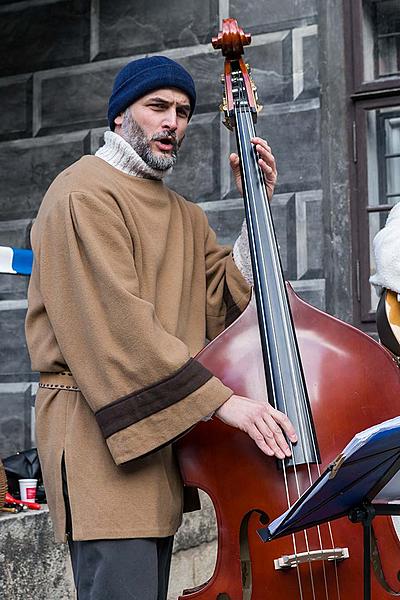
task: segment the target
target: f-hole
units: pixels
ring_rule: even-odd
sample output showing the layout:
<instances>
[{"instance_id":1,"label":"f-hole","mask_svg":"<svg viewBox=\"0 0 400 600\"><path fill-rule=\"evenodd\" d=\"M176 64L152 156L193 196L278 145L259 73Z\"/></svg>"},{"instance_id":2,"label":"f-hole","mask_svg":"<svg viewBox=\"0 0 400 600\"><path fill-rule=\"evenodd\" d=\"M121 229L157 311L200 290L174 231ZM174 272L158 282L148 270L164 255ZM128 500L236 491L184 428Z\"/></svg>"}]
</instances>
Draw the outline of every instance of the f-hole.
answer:
<instances>
[{"instance_id":1,"label":"f-hole","mask_svg":"<svg viewBox=\"0 0 400 600\"><path fill-rule=\"evenodd\" d=\"M247 513L242 520L240 530L240 555L241 563L242 585L243 594L242 596L242 600L251 600L252 592L252 573L251 562L248 539L248 527L249 521L253 513L257 513L259 516L260 522L266 524L269 520L268 516L262 511L258 509L254 509ZM230 600L226 594L222 594L217 597L217 600Z\"/></svg>"}]
</instances>

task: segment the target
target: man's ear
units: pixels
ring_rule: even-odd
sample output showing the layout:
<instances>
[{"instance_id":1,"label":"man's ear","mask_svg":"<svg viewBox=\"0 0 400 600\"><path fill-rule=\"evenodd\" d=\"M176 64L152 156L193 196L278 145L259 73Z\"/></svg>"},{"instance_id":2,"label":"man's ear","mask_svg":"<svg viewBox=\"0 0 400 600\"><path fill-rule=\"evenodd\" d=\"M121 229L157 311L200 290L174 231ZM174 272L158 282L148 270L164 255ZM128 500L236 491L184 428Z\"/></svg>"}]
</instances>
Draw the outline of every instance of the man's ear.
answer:
<instances>
[{"instance_id":1,"label":"man's ear","mask_svg":"<svg viewBox=\"0 0 400 600\"><path fill-rule=\"evenodd\" d=\"M120 126L122 124L123 120L123 114L122 111L119 115L114 118L114 124L118 126Z\"/></svg>"}]
</instances>

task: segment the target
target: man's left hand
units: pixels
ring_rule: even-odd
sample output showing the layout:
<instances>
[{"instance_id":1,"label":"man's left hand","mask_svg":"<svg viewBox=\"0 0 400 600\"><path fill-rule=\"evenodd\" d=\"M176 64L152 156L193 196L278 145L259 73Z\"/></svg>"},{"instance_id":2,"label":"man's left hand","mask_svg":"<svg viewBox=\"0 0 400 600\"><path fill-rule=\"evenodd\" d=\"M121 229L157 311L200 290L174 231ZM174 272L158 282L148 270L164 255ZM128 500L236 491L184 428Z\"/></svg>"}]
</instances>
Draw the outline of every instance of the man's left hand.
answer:
<instances>
[{"instance_id":1,"label":"man's left hand","mask_svg":"<svg viewBox=\"0 0 400 600\"><path fill-rule=\"evenodd\" d=\"M269 199L271 200L276 182L277 178L277 173L275 159L272 153L271 149L266 140L258 137L251 138L251 143L255 146L258 156L258 163L260 166L263 173ZM231 154L229 158L231 167L233 172L238 190L241 195L243 195L242 184L239 162L239 158L237 154Z\"/></svg>"}]
</instances>

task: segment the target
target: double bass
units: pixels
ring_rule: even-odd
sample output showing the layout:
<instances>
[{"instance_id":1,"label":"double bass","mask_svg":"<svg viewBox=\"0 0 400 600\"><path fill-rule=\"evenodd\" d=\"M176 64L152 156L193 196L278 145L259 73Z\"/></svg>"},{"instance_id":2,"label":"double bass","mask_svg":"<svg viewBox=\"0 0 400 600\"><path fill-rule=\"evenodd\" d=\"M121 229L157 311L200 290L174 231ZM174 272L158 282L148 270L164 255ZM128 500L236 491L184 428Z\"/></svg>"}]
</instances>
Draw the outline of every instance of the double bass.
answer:
<instances>
[{"instance_id":1,"label":"double bass","mask_svg":"<svg viewBox=\"0 0 400 600\"><path fill-rule=\"evenodd\" d=\"M242 56L244 46L250 43L251 36L244 33L233 19L225 19L221 33L213 41L214 48L221 48L225 57L223 106L228 126L235 130L242 175L245 211L254 278L254 295L248 306L235 322L204 348L196 358L237 394L262 402L268 401L288 415L296 429L299 440L292 448L292 457L282 461L264 455L246 434L215 419L200 423L178 442L178 458L184 484L204 490L210 496L215 509L218 532L218 549L215 570L210 579L196 589L186 590L179 600L357 600L363 596L363 546L362 527L351 523L346 517L324 525L264 544L256 533L258 529L287 510L333 460L358 431L400 414L400 371L390 353L361 331L305 303L284 280L269 204L256 152L250 140L254 135L258 108L254 85ZM374 520L371 560L373 568L372 598L384 600L400 595L400 544L391 517L379 517Z\"/></svg>"}]
</instances>

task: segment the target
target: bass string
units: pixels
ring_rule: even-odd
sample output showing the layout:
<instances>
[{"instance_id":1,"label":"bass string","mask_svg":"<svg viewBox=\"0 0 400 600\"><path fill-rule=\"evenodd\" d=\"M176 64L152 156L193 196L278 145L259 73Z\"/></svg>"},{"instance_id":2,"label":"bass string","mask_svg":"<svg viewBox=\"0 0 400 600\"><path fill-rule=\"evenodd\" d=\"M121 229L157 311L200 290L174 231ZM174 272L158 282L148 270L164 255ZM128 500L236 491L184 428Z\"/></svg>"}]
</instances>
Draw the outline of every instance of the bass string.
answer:
<instances>
[{"instance_id":1,"label":"bass string","mask_svg":"<svg viewBox=\"0 0 400 600\"><path fill-rule=\"evenodd\" d=\"M238 141L240 153L244 162L246 162L246 155L243 151L243 142L242 137L244 128L243 125L243 118L241 113L235 109L236 123L239 128L238 133ZM282 461L283 472L284 476L286 497L288 506L290 509L291 503L287 478L286 466L284 461ZM249 235L254 241L255 237L253 219L250 209L248 212L248 221ZM303 600L303 589L300 569L298 565L296 565L296 570L300 596L300 600ZM245 197L249 198L250 196L247 179L243 177L243 184L245 191ZM255 276L259 281L260 276L259 267L259 262L255 260L253 265L255 270ZM294 556L298 555L295 534L292 535L293 552ZM266 356L269 362L269 372L273 380L274 378L274 369L273 371L269 355ZM261 305L261 312L260 316L263 322L262 324L266 327L266 319L263 308ZM312 569L311 567L310 573L312 588L314 591ZM277 408L277 404L274 396L272 399L275 408ZM281 386L282 384L282 373L279 371ZM263 262L261 261L262 268L266 271ZM276 333L273 329L272 333L276 338ZM294 468L297 478L296 467L294 463ZM313 590L313 596L315 600L315 594ZM252 185L250 178L249 180L250 185ZM278 363L278 369L281 367ZM253 194L254 196L254 189L252 189ZM255 245L253 242L253 246L255 249ZM268 295L268 288L266 292ZM257 228L259 228L257 222Z\"/></svg>"},{"instance_id":2,"label":"bass string","mask_svg":"<svg viewBox=\"0 0 400 600\"><path fill-rule=\"evenodd\" d=\"M242 111L235 108L236 118L236 123L240 122L243 129L243 113L244 111L248 133L251 137L255 137L255 133L252 116L249 110ZM285 461L282 461L283 465L285 484L288 505L290 508L290 496L288 486ZM300 489L296 466L295 459L293 459L293 463L295 476L296 485L298 496L300 496ZM322 562L326 598L328 599L328 592L327 579L324 561ZM340 600L340 594L338 578L336 560L335 562L336 586L339 600ZM322 551L323 545L320 527L317 525L317 532L320 548ZM260 180L262 184L260 187L263 191L266 197L266 194L263 182L264 181L262 173L259 166L257 164L259 173ZM313 577L311 563L311 561L309 561L311 584L313 592L313 598L315 597ZM296 405L296 409L299 419L299 424L301 424L301 428L303 428L302 417L302 411L300 411ZM307 460L307 467L310 484L312 483L312 478L310 464ZM332 547L334 547L333 534L330 523L328 523L329 534L332 542ZM309 554L309 543L307 533L304 531L306 549ZM297 552L294 534L292 537L294 549L294 555L296 556ZM268 202L267 198L264 198L264 213L267 213L266 202ZM314 451L316 451L314 439L311 440L314 447ZM253 237L254 240L254 228L251 226ZM279 263L276 256L275 258L275 264ZM318 473L320 474L319 464L317 464ZM270 244L273 249L277 244ZM282 309L288 308L283 304ZM241 151L242 157L246 155ZM238 135L240 143L241 143L240 135L239 137ZM283 294L281 294L281 299L282 301ZM304 435L304 429L301 433ZM300 593L302 597L301 588Z\"/></svg>"},{"instance_id":3,"label":"bass string","mask_svg":"<svg viewBox=\"0 0 400 600\"><path fill-rule=\"evenodd\" d=\"M236 123L239 128L238 131L238 138L239 150L242 158L245 162L246 158L244 151L242 139L243 121L242 114L235 108L235 113ZM291 505L290 500L289 489L287 479L286 466L283 460L282 462L285 484L286 497L289 509ZM249 236L254 240L255 239L253 218L250 211L248 211L248 222ZM304 599L303 598L301 575L298 565L296 565L297 577L299 586L300 600ZM250 196L247 179L243 177L243 185L245 193L245 197L249 198ZM260 278L259 268L259 264L257 261L253 261L253 267L255 270L254 276L258 279ZM297 557L297 546L294 534L292 535L293 553ZM271 367L272 367L269 356L268 357L271 377L274 377L274 373ZM263 325L266 326L265 317L263 310L260 315L263 320ZM276 409L276 399L272 397L272 399ZM294 464L294 469L296 472L296 467ZM253 242L253 247L255 246Z\"/></svg>"},{"instance_id":4,"label":"bass string","mask_svg":"<svg viewBox=\"0 0 400 600\"><path fill-rule=\"evenodd\" d=\"M247 110L245 114L249 137L254 137L255 134L253 122L251 115ZM295 478L297 493L298 497L301 496L296 461L293 457L293 467ZM315 597L315 588L313 570L311 560L308 561L313 600ZM285 477L285 485L288 502L288 507L290 507L291 503L287 478L285 461L283 459L282 464ZM309 555L310 549L307 531L303 532L306 550ZM325 591L326 598L328 599L328 592L325 568L324 562L323 567ZM303 420L299 418L300 432L300 436L304 437L305 433ZM270 217L266 208L267 198L263 198L264 202L263 206L264 212L264 217ZM279 257L273 256L275 260L275 273L276 275L281 271L277 267ZM307 466L310 484L312 480L310 469L310 465L307 461ZM283 388L283 377L281 369L279 375L281 388ZM282 300L284 292L281 284L281 292L280 296L281 302L281 310L283 309ZM275 240L270 239L270 248L275 250L276 244L271 242ZM276 333L272 323L272 331L274 339L276 340ZM285 404L285 411L287 414L286 396L282 394ZM263 260L261 262L264 272L264 276L266 279L266 274ZM255 211L255 215L258 232L259 230L257 214ZM243 127L243 117L239 110L240 120ZM272 238L272 224L269 230L270 235ZM265 192L264 186L262 184L259 188ZM259 177L263 177L261 173L258 173ZM250 183L253 188L251 179L250 178ZM266 292L268 297L268 286ZM253 195L254 198L254 189L252 189ZM281 283L278 278L278 285ZM293 552L296 556L297 551ZM297 413L299 412L296 406ZM275 407L276 402L274 398ZM245 157L244 153L241 154ZM322 551L322 543L321 548Z\"/></svg>"},{"instance_id":5,"label":"bass string","mask_svg":"<svg viewBox=\"0 0 400 600\"><path fill-rule=\"evenodd\" d=\"M249 132L253 137L255 134L253 120L249 111L247 111L247 123ZM340 600L340 593L339 580L336 561L334 561L335 581L338 600ZM285 295L284 282L282 277L282 287L280 297L281 303L284 310L288 311L289 309L287 305L283 300L286 296ZM335 544L333 536L332 525L328 522L327 526L332 548L334 548ZM267 207L268 198L264 198L264 202L263 206L264 212L264 217L270 217L270 213ZM323 545L320 526L318 525L316 528L321 551L323 549ZM265 192L263 175L259 166L258 167L258 173L261 184L261 189ZM310 486L313 481L309 463L307 460L307 467ZM323 562L323 573L325 585L327 589L327 581L324 560ZM299 419L299 423L302 422L301 416L303 411L299 411L297 404L296 409ZM297 473L295 473L295 477L298 496L300 496ZM278 250L275 243L270 243L270 247L278 253ZM316 453L316 449L314 437L312 437L312 443L314 452ZM318 476L321 475L320 467L318 463L316 465ZM275 257L275 265L279 265L279 257ZM281 270L276 268L276 273L280 274ZM310 429L311 424L310 421L308 424ZM308 546L308 541L306 541L306 545ZM292 346L293 348L293 342L291 339ZM286 322L290 322L288 318ZM304 429L301 433L304 434ZM272 222L271 224L271 231L272 229ZM310 418L307 411L308 418ZM306 532L303 533L307 536Z\"/></svg>"},{"instance_id":6,"label":"bass string","mask_svg":"<svg viewBox=\"0 0 400 600\"><path fill-rule=\"evenodd\" d=\"M248 132L252 138L255 134L254 126L251 114L248 110L246 116L247 120ZM334 561L335 581L338 600L340 600L340 593L339 580L336 561ZM285 294L283 278L282 277L281 295L280 293L281 308L288 310L287 306L284 302ZM301 495L295 462L293 458L295 479L298 497ZM320 549L323 550L323 544L320 526L318 525L316 528ZM325 565L324 560L322 564L324 581L327 596L328 596L327 579ZM265 219L270 216L267 206L268 199L264 198L263 210ZM335 546L333 535L332 526L328 522L328 531L333 549ZM310 486L313 481L310 464L307 460L307 469ZM258 166L258 173L261 184L260 188L265 192L263 181L263 174ZM304 531L305 541L307 552L309 552L309 545L307 533L308 532ZM297 404L296 409L300 423L302 423L302 411L299 411ZM277 251L276 244L272 242L275 240L270 240L270 248ZM315 439L312 437L313 450L316 453ZM316 464L318 476L321 474L319 464ZM279 265L279 258L275 256L275 265ZM280 269L276 268L275 273L280 274ZM302 427L301 435L304 435L304 430ZM285 395L283 397L286 404ZM312 425L309 421L308 426ZM272 231L272 223L270 228ZM294 343L290 339L290 343Z\"/></svg>"},{"instance_id":7,"label":"bass string","mask_svg":"<svg viewBox=\"0 0 400 600\"><path fill-rule=\"evenodd\" d=\"M313 599L315 599L315 591L314 576L311 561L308 561L309 569L310 581ZM285 481L286 493L288 500L288 505L290 508L291 503L290 499L289 488L287 481L286 466L284 461L281 462L285 473ZM250 136L253 137L255 133L254 130L251 115L246 115L247 119L247 124ZM296 485L298 492L299 490L299 485L296 462L294 459L293 463ZM304 532L305 546L309 555L310 549L307 532ZM279 372L279 382L282 390L283 388L283 374L278 362ZM278 338L272 321L272 334L275 342ZM264 272L264 276L266 280L265 261L261 261ZM259 227L257 213L255 212L256 224L259 232ZM266 289L267 299L269 303L271 307L271 303L269 299L268 286ZM287 408L285 396L283 393L282 396L285 402L285 412L287 412ZM264 198L263 197L264 202L269 201ZM298 422L303 426L302 421ZM254 189L252 189L253 195L254 197ZM293 553L297 556L297 551ZM241 120L242 122L242 115L240 115ZM262 185L260 189L264 189ZM251 178L250 183L252 187ZM276 407L276 401L274 401L275 405ZM304 432L302 432L302 433L304 437Z\"/></svg>"}]
</instances>

